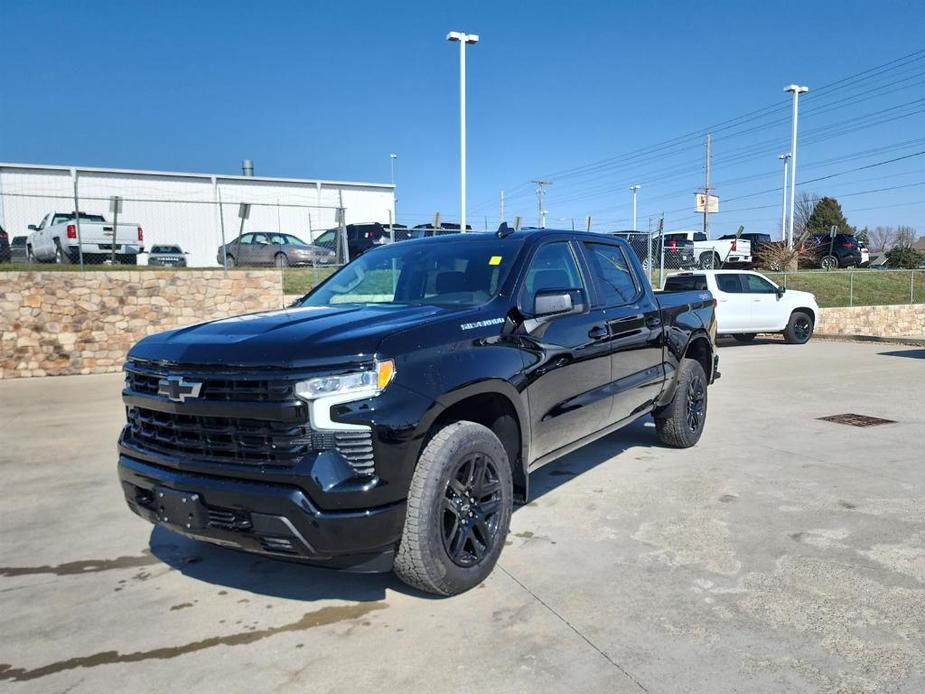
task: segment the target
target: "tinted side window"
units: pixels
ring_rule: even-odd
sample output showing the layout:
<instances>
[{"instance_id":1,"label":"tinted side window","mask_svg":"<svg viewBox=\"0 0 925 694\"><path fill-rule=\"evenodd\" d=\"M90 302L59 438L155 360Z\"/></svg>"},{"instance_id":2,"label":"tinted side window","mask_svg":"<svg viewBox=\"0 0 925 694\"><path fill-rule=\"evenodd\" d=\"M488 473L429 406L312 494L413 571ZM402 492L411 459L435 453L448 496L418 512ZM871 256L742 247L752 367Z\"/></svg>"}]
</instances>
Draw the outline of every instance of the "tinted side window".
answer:
<instances>
[{"instance_id":1,"label":"tinted side window","mask_svg":"<svg viewBox=\"0 0 925 694\"><path fill-rule=\"evenodd\" d=\"M707 285L705 275L686 275L682 276L671 276L666 280L665 291L689 291L693 290L700 291L707 291Z\"/></svg>"},{"instance_id":2,"label":"tinted side window","mask_svg":"<svg viewBox=\"0 0 925 694\"><path fill-rule=\"evenodd\" d=\"M726 293L742 293L742 287L740 281L740 275L736 274L717 274L716 279L717 285L719 290Z\"/></svg>"},{"instance_id":3,"label":"tinted side window","mask_svg":"<svg viewBox=\"0 0 925 694\"><path fill-rule=\"evenodd\" d=\"M605 306L612 306L625 304L633 300L638 293L638 288L631 268L622 248L605 244L593 243L585 243L590 267L601 295L601 300Z\"/></svg>"},{"instance_id":4,"label":"tinted side window","mask_svg":"<svg viewBox=\"0 0 925 694\"><path fill-rule=\"evenodd\" d=\"M521 303L525 310L532 312L536 293L541 290L564 289L583 289L584 287L570 243L563 241L545 244L536 252L527 271L521 295L522 299Z\"/></svg>"},{"instance_id":5,"label":"tinted side window","mask_svg":"<svg viewBox=\"0 0 925 694\"><path fill-rule=\"evenodd\" d=\"M245 234L241 237L240 242L242 244L254 244L254 234Z\"/></svg>"},{"instance_id":6,"label":"tinted side window","mask_svg":"<svg viewBox=\"0 0 925 694\"><path fill-rule=\"evenodd\" d=\"M755 275L747 274L743 276L745 281L746 291L748 293L776 293L776 288L770 282L762 277Z\"/></svg>"}]
</instances>

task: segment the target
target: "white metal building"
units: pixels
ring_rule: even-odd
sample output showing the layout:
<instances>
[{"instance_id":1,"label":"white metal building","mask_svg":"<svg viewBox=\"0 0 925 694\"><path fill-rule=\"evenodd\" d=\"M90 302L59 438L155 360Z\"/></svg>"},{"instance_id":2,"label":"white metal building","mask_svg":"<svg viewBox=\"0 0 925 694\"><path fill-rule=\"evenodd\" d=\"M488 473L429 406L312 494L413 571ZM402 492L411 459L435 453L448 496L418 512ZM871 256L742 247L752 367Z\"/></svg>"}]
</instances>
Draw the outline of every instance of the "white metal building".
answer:
<instances>
[{"instance_id":1,"label":"white metal building","mask_svg":"<svg viewBox=\"0 0 925 694\"><path fill-rule=\"evenodd\" d=\"M388 184L234 175L0 163L0 223L11 236L27 235L29 224L38 224L49 211L69 212L75 208L75 187L81 212L103 215L110 220L110 197L117 195L124 199L119 222L136 223L143 228L145 248L160 244L179 244L187 253L189 266L215 266L223 232L226 242L237 237L241 221L238 216L240 203L251 204L249 219L245 221L244 231L279 231L294 234L307 241L337 224L337 208L344 208L345 223L380 221L387 224L394 213L394 187Z\"/></svg>"}]
</instances>

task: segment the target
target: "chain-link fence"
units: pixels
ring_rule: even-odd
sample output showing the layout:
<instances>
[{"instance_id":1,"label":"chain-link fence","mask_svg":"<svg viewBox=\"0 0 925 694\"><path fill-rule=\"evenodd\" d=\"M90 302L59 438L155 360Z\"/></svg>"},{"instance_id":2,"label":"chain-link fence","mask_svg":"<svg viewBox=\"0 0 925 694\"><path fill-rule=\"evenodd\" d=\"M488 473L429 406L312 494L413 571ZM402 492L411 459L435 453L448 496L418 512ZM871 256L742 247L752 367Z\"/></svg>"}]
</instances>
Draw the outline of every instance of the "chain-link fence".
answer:
<instances>
[{"instance_id":1,"label":"chain-link fence","mask_svg":"<svg viewBox=\"0 0 925 694\"><path fill-rule=\"evenodd\" d=\"M660 287L665 274L670 271L687 270L697 268L698 264L695 254L693 242L674 239L665 240L659 235L636 231L608 232L627 241L633 249L650 279L653 287Z\"/></svg>"},{"instance_id":2,"label":"chain-link fence","mask_svg":"<svg viewBox=\"0 0 925 694\"><path fill-rule=\"evenodd\" d=\"M375 185L325 184L300 180L93 170L87 172L59 167L26 167L19 165L0 165L0 223L11 245L8 259L16 263L72 265L95 270L103 266L214 267L299 266L335 266L344 264L350 256L345 232L348 204L353 218L388 218L392 209L392 190L378 190Z\"/></svg>"}]
</instances>

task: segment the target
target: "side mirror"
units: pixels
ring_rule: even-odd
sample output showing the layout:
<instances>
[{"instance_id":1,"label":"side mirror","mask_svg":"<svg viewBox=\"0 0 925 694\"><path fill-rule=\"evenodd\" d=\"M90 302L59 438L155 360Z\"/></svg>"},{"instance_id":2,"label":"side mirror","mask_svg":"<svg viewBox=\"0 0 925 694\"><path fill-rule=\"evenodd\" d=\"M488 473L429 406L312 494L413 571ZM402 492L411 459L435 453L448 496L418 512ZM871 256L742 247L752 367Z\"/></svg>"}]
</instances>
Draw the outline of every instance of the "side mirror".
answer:
<instances>
[{"instance_id":1,"label":"side mirror","mask_svg":"<svg viewBox=\"0 0 925 694\"><path fill-rule=\"evenodd\" d=\"M536 293L534 300L533 314L534 318L540 318L563 314L573 311L575 306L570 292L563 290L543 290Z\"/></svg>"},{"instance_id":2,"label":"side mirror","mask_svg":"<svg viewBox=\"0 0 925 694\"><path fill-rule=\"evenodd\" d=\"M33 224L29 225L28 226L28 230L33 231L37 230L37 225Z\"/></svg>"},{"instance_id":3,"label":"side mirror","mask_svg":"<svg viewBox=\"0 0 925 694\"><path fill-rule=\"evenodd\" d=\"M776 289L776 293L778 297L778 298L782 298L785 292L786 292L786 288L784 287L777 287Z\"/></svg>"}]
</instances>

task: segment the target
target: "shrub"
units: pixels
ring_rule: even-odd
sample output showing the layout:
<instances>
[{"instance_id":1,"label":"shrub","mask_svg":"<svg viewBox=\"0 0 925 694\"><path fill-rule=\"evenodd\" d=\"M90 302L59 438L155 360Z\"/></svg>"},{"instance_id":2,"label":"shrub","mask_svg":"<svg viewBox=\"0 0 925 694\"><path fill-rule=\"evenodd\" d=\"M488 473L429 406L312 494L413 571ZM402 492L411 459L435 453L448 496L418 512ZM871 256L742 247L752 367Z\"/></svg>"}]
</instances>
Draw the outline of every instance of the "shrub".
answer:
<instances>
[{"instance_id":1,"label":"shrub","mask_svg":"<svg viewBox=\"0 0 925 694\"><path fill-rule=\"evenodd\" d=\"M892 268L913 269L919 268L925 258L922 253L908 246L903 247L897 246L888 251L886 255L888 266Z\"/></svg>"}]
</instances>

